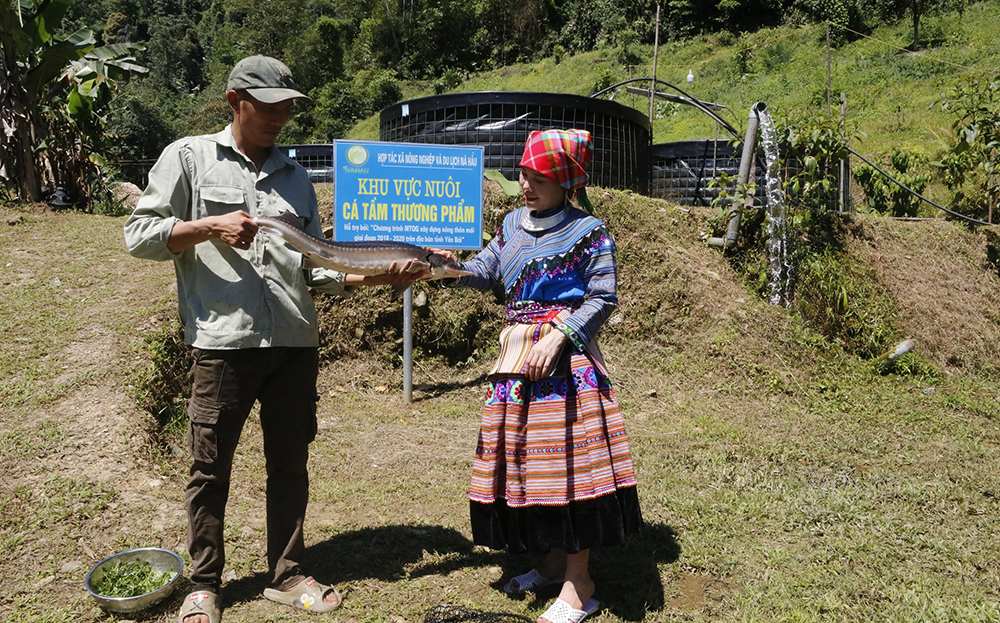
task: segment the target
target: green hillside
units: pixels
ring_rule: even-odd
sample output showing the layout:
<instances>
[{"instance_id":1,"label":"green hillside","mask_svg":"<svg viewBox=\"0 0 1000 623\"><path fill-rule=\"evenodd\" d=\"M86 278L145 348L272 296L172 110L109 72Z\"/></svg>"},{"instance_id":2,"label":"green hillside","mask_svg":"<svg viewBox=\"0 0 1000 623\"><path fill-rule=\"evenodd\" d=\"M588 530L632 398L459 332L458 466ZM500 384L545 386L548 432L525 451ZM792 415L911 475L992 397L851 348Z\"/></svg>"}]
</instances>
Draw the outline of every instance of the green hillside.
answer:
<instances>
[{"instance_id":1,"label":"green hillside","mask_svg":"<svg viewBox=\"0 0 1000 623\"><path fill-rule=\"evenodd\" d=\"M955 12L923 18L922 30L930 48L913 54L904 50L913 37L909 21L875 29L871 34L837 46L838 27L831 27L830 71L834 113L839 112L839 92L846 95L848 125L855 125L866 137L854 148L865 154L886 154L898 146L934 157L943 147L953 119L934 105L944 90L971 74L988 74L1000 68L1000 12L996 1L973 4L961 14ZM700 99L726 105L725 118L742 130L751 105L763 100L777 117L793 110L827 111L827 55L825 23L767 29L738 38L726 32L661 44L657 56L657 77L678 86ZM622 63L622 47L610 47L590 52L511 67L471 76L452 92L491 90L556 92L589 95L594 89L629 79L629 68ZM661 103L654 124L654 143L729 136L707 117L693 108ZM653 46L635 45L628 49L641 62L630 69L634 77L648 77L652 72ZM348 138L377 139L377 114L354 126ZM434 84L426 82L404 84L404 99L434 95ZM648 99L619 92L614 100L648 112ZM696 78L690 86L685 80L690 69Z\"/></svg>"}]
</instances>

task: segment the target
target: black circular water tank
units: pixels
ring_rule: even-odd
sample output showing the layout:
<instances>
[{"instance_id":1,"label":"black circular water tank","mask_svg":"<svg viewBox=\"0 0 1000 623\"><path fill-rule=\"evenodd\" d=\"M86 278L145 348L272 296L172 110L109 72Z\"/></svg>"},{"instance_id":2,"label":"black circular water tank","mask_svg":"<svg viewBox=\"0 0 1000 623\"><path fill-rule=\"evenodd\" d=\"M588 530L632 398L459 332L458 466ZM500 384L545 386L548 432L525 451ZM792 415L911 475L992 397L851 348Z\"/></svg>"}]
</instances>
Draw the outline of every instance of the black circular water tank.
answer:
<instances>
[{"instance_id":1,"label":"black circular water tank","mask_svg":"<svg viewBox=\"0 0 1000 623\"><path fill-rule=\"evenodd\" d=\"M519 163L528 134L533 130L556 129L581 129L591 132L594 144L594 154L589 170L591 177L590 184L608 188L629 189L645 194L649 193L649 150L651 134L648 118L637 110L612 101L567 94L532 92L469 92L418 98L394 104L381 111L379 137L381 141L474 145L484 146L484 169L499 169L508 179L517 180Z\"/></svg>"},{"instance_id":2,"label":"black circular water tank","mask_svg":"<svg viewBox=\"0 0 1000 623\"><path fill-rule=\"evenodd\" d=\"M742 148L721 140L693 140L656 144L651 147L651 196L670 200L680 204L695 205L710 205L713 199L719 195L721 188L709 186L709 181L720 178L723 172L734 179L738 176ZM755 194L762 201L764 194L763 171L758 166L755 170L756 187ZM728 190L734 190L730 184Z\"/></svg>"},{"instance_id":3,"label":"black circular water tank","mask_svg":"<svg viewBox=\"0 0 1000 623\"><path fill-rule=\"evenodd\" d=\"M303 166L308 171L311 182L333 182L333 145L329 143L322 144L302 144L278 145L277 147L282 153Z\"/></svg>"}]
</instances>

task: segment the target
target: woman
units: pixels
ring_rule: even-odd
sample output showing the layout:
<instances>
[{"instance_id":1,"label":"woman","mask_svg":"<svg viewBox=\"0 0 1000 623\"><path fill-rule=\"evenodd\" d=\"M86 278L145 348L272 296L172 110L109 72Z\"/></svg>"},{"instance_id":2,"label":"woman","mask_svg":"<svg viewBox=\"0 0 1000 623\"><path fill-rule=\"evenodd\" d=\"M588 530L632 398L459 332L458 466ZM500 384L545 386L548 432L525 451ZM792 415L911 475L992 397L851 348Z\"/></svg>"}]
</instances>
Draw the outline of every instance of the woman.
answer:
<instances>
[{"instance_id":1,"label":"woman","mask_svg":"<svg viewBox=\"0 0 1000 623\"><path fill-rule=\"evenodd\" d=\"M530 134L521 163L520 183L526 206L507 214L499 234L472 260L462 265L474 275L460 278L454 285L489 290L500 281L505 288L507 321L501 334L499 358L490 373L490 386L481 424L470 493L471 518L474 543L513 552L529 551L547 555L540 566L510 580L504 588L511 595L561 583L559 597L539 619L539 623L578 623L598 608L588 564L591 547L617 545L642 525L633 469L623 419L594 336L617 305L614 242L602 222L568 203L579 190L581 204L589 207L584 188L590 176L584 171L593 149L589 132L577 130L546 130Z\"/></svg>"}]
</instances>

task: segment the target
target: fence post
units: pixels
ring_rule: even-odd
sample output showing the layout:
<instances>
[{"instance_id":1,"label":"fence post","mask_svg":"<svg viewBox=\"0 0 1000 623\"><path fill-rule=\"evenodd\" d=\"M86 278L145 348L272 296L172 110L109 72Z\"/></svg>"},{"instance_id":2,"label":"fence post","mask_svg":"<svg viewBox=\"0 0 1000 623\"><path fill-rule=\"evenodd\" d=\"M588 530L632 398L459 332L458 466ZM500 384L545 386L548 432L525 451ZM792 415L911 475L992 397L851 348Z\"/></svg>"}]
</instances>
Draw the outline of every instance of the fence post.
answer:
<instances>
[{"instance_id":1,"label":"fence post","mask_svg":"<svg viewBox=\"0 0 1000 623\"><path fill-rule=\"evenodd\" d=\"M830 31L830 23L828 19L826 22L826 39L827 73L827 88L826 95L828 110L828 115L832 113L831 104L831 54Z\"/></svg>"},{"instance_id":2,"label":"fence post","mask_svg":"<svg viewBox=\"0 0 1000 623\"><path fill-rule=\"evenodd\" d=\"M656 77L657 67L658 45L659 26L660 16L660 6L658 2L657 8L654 43L654 53L652 71L649 94L649 105L648 114L650 126L650 133L652 137L652 126L654 119L654 95L656 88Z\"/></svg>"},{"instance_id":3,"label":"fence post","mask_svg":"<svg viewBox=\"0 0 1000 623\"><path fill-rule=\"evenodd\" d=\"M850 176L851 176L849 154L848 159L840 159L839 168L839 192L838 197L839 209L842 213L851 211L851 207ZM841 128L846 127L846 92L840 92L840 98Z\"/></svg>"}]
</instances>

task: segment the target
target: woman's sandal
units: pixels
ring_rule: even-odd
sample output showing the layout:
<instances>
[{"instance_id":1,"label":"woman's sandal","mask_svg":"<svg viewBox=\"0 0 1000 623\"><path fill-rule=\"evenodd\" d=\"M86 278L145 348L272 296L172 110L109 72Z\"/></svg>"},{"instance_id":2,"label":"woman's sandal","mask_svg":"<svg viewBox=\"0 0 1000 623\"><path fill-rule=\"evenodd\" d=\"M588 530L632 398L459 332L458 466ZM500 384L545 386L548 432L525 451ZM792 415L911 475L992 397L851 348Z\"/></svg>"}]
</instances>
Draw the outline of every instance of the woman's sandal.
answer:
<instances>
[{"instance_id":1,"label":"woman's sandal","mask_svg":"<svg viewBox=\"0 0 1000 623\"><path fill-rule=\"evenodd\" d=\"M181 605L178 615L178 623L185 623L185 618L193 615L202 614L206 616L210 623L221 623L221 613L218 604L218 594L208 591L197 591L189 594L185 597Z\"/></svg>"},{"instance_id":2,"label":"woman's sandal","mask_svg":"<svg viewBox=\"0 0 1000 623\"><path fill-rule=\"evenodd\" d=\"M510 579L505 585L503 589L508 595L519 595L529 591L536 591L542 588L556 584L561 584L565 581L561 578L557 579L544 578L537 569L531 569L530 571Z\"/></svg>"},{"instance_id":3,"label":"woman's sandal","mask_svg":"<svg viewBox=\"0 0 1000 623\"><path fill-rule=\"evenodd\" d=\"M340 595L334 588L321 584L312 577L308 577L289 590L285 591L269 588L265 588L263 592L264 597L275 602L292 606L307 611L320 613L331 612L340 607L342 600ZM337 603L332 605L325 602L324 597L332 591L337 597Z\"/></svg>"},{"instance_id":4,"label":"woman's sandal","mask_svg":"<svg viewBox=\"0 0 1000 623\"><path fill-rule=\"evenodd\" d=\"M540 617L552 623L580 623L589 615L598 610L600 603L594 599L590 599L584 606L584 610L578 610L574 609L566 602L557 598L553 603Z\"/></svg>"}]
</instances>

